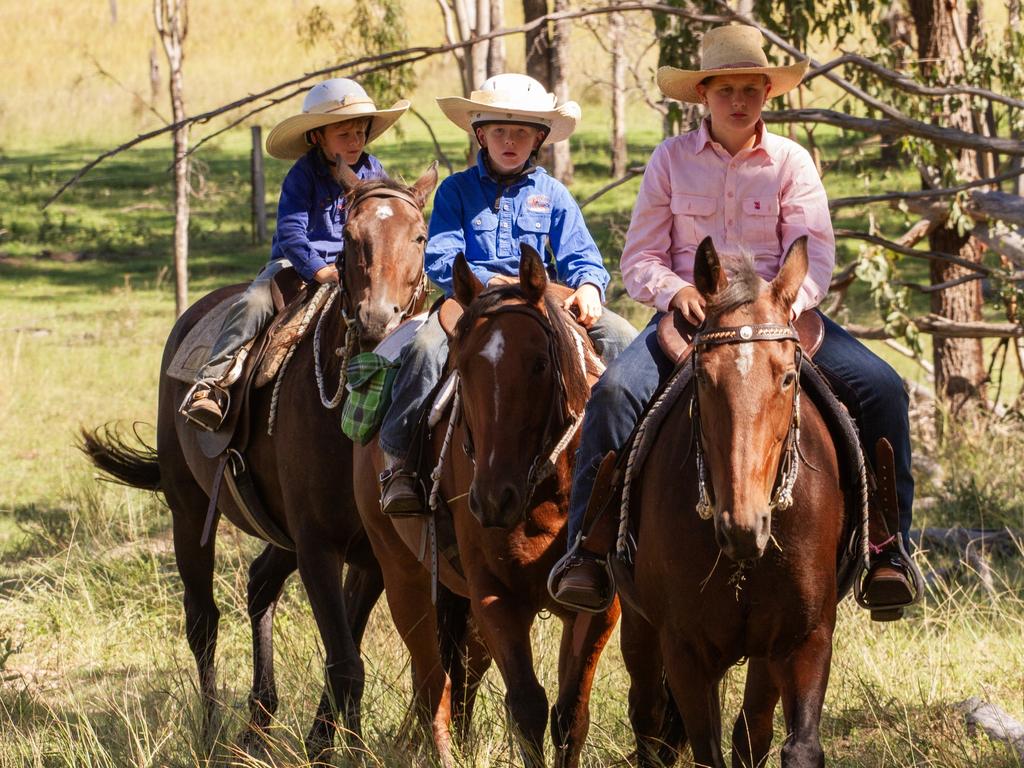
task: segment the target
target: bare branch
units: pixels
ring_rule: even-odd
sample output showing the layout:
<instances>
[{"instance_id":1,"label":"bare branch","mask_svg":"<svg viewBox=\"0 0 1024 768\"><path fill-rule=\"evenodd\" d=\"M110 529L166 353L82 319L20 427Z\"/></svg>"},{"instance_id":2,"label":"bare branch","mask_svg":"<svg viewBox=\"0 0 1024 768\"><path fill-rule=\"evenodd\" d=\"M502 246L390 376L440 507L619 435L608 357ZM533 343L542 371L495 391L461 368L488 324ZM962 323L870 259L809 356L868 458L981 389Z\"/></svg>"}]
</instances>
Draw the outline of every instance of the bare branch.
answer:
<instances>
[{"instance_id":1,"label":"bare branch","mask_svg":"<svg viewBox=\"0 0 1024 768\"><path fill-rule=\"evenodd\" d=\"M938 197L947 197L969 189L997 184L1003 181L1024 175L1024 168L1016 168L995 176L970 182L958 186L938 189L918 190L903 192L894 191L872 195L838 198L829 201L829 206L832 211L840 208L884 201L920 199Z\"/></svg>"},{"instance_id":2,"label":"bare branch","mask_svg":"<svg viewBox=\"0 0 1024 768\"><path fill-rule=\"evenodd\" d=\"M450 175L454 172L453 167L449 159L443 150L430 124L420 112L411 106L409 112L420 120L427 130L433 143L435 150L435 154L439 161L445 165Z\"/></svg>"},{"instance_id":3,"label":"bare branch","mask_svg":"<svg viewBox=\"0 0 1024 768\"><path fill-rule=\"evenodd\" d=\"M621 177L607 184L589 196L579 203L580 208L584 207L602 196L613 189L627 182L633 178L644 173L646 166L636 166L628 169L626 173Z\"/></svg>"},{"instance_id":4,"label":"bare branch","mask_svg":"<svg viewBox=\"0 0 1024 768\"><path fill-rule=\"evenodd\" d=\"M885 248L899 254L918 258L923 258L955 264L987 277L992 273L992 269L951 254L917 250L903 246L898 243L875 235L846 229L839 228L834 231L837 238L841 238L862 240Z\"/></svg>"},{"instance_id":5,"label":"bare branch","mask_svg":"<svg viewBox=\"0 0 1024 768\"><path fill-rule=\"evenodd\" d=\"M1024 338L1024 326L1017 323L969 322L955 322L937 315L931 314L911 320L920 332L943 337L984 338ZM845 327L856 338L879 340L893 338L893 334L880 327L869 327L853 324Z\"/></svg>"}]
</instances>

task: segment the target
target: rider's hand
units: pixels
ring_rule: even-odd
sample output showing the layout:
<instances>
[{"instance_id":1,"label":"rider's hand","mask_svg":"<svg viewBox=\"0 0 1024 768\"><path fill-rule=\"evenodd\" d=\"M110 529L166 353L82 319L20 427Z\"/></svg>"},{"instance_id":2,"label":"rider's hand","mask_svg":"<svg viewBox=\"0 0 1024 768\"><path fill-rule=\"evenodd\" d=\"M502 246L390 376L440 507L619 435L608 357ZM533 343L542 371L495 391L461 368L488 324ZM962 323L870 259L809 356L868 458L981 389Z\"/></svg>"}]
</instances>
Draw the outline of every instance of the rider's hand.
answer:
<instances>
[{"instance_id":1,"label":"rider's hand","mask_svg":"<svg viewBox=\"0 0 1024 768\"><path fill-rule=\"evenodd\" d=\"M685 319L694 326L699 326L703 321L705 316L704 312L705 300L695 286L686 286L678 291L671 300L669 305L670 309L678 309Z\"/></svg>"},{"instance_id":2,"label":"rider's hand","mask_svg":"<svg viewBox=\"0 0 1024 768\"><path fill-rule=\"evenodd\" d=\"M575 314L579 323L586 328L591 327L600 317L602 313L602 308L599 289L591 283L584 283L563 301L563 308Z\"/></svg>"},{"instance_id":3,"label":"rider's hand","mask_svg":"<svg viewBox=\"0 0 1024 768\"><path fill-rule=\"evenodd\" d=\"M339 282L339 274L336 265L330 264L319 269L314 275L315 282L322 284L332 282Z\"/></svg>"},{"instance_id":4,"label":"rider's hand","mask_svg":"<svg viewBox=\"0 0 1024 768\"><path fill-rule=\"evenodd\" d=\"M506 285L517 284L519 281L518 277L515 277L503 275L496 275L487 282L487 287L491 287L499 285Z\"/></svg>"}]
</instances>

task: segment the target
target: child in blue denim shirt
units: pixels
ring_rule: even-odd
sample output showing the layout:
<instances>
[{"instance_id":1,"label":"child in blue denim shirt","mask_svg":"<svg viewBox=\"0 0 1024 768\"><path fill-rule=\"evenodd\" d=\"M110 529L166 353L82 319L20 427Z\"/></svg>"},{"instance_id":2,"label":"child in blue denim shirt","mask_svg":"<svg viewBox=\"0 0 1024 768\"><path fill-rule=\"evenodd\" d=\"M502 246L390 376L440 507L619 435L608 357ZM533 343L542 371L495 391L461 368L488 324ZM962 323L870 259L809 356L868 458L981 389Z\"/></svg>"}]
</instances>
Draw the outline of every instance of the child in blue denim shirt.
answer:
<instances>
[{"instance_id":1,"label":"child in blue denim shirt","mask_svg":"<svg viewBox=\"0 0 1024 768\"><path fill-rule=\"evenodd\" d=\"M347 218L344 193L331 172L338 155L363 180L386 175L378 159L364 151L365 145L391 127L408 108L410 102L402 100L388 109L378 110L363 88L352 80L337 77L315 85L305 97L302 113L291 116L275 127L267 137L267 152L278 159L296 159L282 185L270 260L230 308L208 360L197 372L196 381L179 409L188 422L202 429L215 431L224 419L228 401L228 389L241 373L245 355L240 353L274 315L270 282L280 270L293 267L307 284L339 281L337 262L343 248L342 229Z\"/></svg>"},{"instance_id":2,"label":"child in blue denim shirt","mask_svg":"<svg viewBox=\"0 0 1024 768\"><path fill-rule=\"evenodd\" d=\"M543 141L561 141L571 136L579 116L579 106L573 101L556 107L556 100L538 81L520 74L501 74L489 79L467 99L455 97L437 99L442 111L460 127L474 134L481 147L475 165L444 180L435 195L425 259L426 273L449 296L452 292L452 269L457 254L463 253L472 271L486 285L517 280L521 244L531 245L540 255L550 250L558 280L575 290L563 305L575 313L607 363L637 335L629 322L601 307L610 277L576 202L565 187L533 162ZM430 317L407 348L392 393L393 400L380 431L380 444L387 457L387 468L382 476L382 508L387 514L412 515L424 513L414 472L401 468L429 395L441 378L448 355L446 336L435 313Z\"/></svg>"}]
</instances>

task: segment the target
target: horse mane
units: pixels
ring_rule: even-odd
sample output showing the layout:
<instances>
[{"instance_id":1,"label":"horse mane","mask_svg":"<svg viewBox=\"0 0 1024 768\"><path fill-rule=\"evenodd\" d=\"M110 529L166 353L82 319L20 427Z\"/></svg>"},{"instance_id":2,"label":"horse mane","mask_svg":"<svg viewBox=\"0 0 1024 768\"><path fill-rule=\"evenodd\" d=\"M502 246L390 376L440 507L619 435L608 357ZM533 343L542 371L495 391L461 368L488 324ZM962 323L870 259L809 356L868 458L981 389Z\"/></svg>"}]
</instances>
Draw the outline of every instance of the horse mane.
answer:
<instances>
[{"instance_id":1,"label":"horse mane","mask_svg":"<svg viewBox=\"0 0 1024 768\"><path fill-rule=\"evenodd\" d=\"M556 297L549 290L544 293L544 312L554 339L554 352L564 385L567 404L576 413L581 412L589 396L589 387L586 376L580 366L576 332L570 327L570 322ZM512 299L526 301L522 287L517 284L491 286L481 292L465 310L456 327L456 337L465 338L479 319L495 308ZM589 373L593 364L590 359L593 355L585 355ZM589 338L584 337L583 341L585 348L590 346Z\"/></svg>"},{"instance_id":2,"label":"horse mane","mask_svg":"<svg viewBox=\"0 0 1024 768\"><path fill-rule=\"evenodd\" d=\"M755 301L761 292L764 281L756 272L753 259L749 254L744 254L739 260L729 265L733 268L727 270L728 274L728 285L724 290L709 297L706 309L707 314L720 315Z\"/></svg>"},{"instance_id":3,"label":"horse mane","mask_svg":"<svg viewBox=\"0 0 1024 768\"><path fill-rule=\"evenodd\" d=\"M398 181L389 177L385 176L369 179L362 182L352 191L359 195L379 189L386 189L408 193L413 189L402 181Z\"/></svg>"}]
</instances>

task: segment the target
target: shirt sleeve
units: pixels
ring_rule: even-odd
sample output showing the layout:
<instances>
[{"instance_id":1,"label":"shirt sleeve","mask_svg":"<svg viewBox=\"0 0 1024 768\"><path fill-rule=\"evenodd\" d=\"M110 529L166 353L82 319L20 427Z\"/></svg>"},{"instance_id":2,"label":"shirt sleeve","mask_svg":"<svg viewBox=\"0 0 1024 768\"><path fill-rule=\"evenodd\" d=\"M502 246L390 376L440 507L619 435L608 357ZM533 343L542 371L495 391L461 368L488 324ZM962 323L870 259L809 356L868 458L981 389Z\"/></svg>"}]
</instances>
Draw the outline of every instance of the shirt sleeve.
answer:
<instances>
[{"instance_id":1,"label":"shirt sleeve","mask_svg":"<svg viewBox=\"0 0 1024 768\"><path fill-rule=\"evenodd\" d=\"M611 278L604 266L600 252L586 225L579 205L565 187L559 184L558 204L553 212L550 233L550 244L555 258L556 272L560 281L574 289L588 282L598 288L603 303L605 299L605 291Z\"/></svg>"},{"instance_id":2,"label":"shirt sleeve","mask_svg":"<svg viewBox=\"0 0 1024 768\"><path fill-rule=\"evenodd\" d=\"M798 316L804 311L818 305L828 292L835 263L835 240L826 193L816 168L809 154L801 147L795 147L788 160L792 168L781 191L781 204L780 211L783 254L787 253L793 242L805 234L808 238L808 272L793 306L793 316Z\"/></svg>"},{"instance_id":3,"label":"shirt sleeve","mask_svg":"<svg viewBox=\"0 0 1024 768\"><path fill-rule=\"evenodd\" d=\"M669 172L669 152L666 144L662 143L656 148L647 165L633 210L620 264L624 286L634 300L662 311L667 311L671 300L678 291L689 284L673 271L671 261L671 239L673 228L673 216L671 210L671 182Z\"/></svg>"},{"instance_id":4,"label":"shirt sleeve","mask_svg":"<svg viewBox=\"0 0 1024 768\"><path fill-rule=\"evenodd\" d=\"M456 177L449 177L442 182L435 195L428 231L429 238L425 254L425 270L428 276L445 294L450 296L453 292L453 268L456 255L466 252L466 241L463 227L462 200ZM485 284L496 275L471 262L470 267L473 273Z\"/></svg>"},{"instance_id":5,"label":"shirt sleeve","mask_svg":"<svg viewBox=\"0 0 1024 768\"><path fill-rule=\"evenodd\" d=\"M315 187L310 170L296 165L288 173L283 183L279 200L275 241L274 256L287 258L302 278L308 282L313 282L316 271L327 266L327 262L319 252L311 246L308 238L309 216L314 204Z\"/></svg>"}]
</instances>

